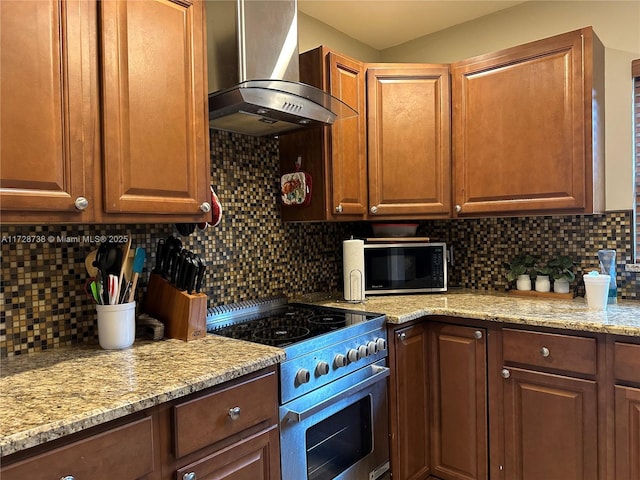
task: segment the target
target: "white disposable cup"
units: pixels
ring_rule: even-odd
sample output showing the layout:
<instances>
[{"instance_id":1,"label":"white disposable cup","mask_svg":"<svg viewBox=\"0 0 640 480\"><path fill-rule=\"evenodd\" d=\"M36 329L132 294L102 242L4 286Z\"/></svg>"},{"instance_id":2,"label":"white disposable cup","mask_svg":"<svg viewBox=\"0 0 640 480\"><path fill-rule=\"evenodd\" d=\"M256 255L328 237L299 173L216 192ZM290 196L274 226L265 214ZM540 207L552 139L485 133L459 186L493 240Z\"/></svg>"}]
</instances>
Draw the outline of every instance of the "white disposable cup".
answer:
<instances>
[{"instance_id":1,"label":"white disposable cup","mask_svg":"<svg viewBox=\"0 0 640 480\"><path fill-rule=\"evenodd\" d=\"M96 305L98 321L98 334L100 346L104 349L122 349L130 347L133 343L135 338L135 309L136 301L130 303L110 305Z\"/></svg>"},{"instance_id":2,"label":"white disposable cup","mask_svg":"<svg viewBox=\"0 0 640 480\"><path fill-rule=\"evenodd\" d=\"M610 279L610 275L601 275L594 276L586 274L583 277L585 286L588 308L592 310L606 310L607 306L608 292Z\"/></svg>"}]
</instances>

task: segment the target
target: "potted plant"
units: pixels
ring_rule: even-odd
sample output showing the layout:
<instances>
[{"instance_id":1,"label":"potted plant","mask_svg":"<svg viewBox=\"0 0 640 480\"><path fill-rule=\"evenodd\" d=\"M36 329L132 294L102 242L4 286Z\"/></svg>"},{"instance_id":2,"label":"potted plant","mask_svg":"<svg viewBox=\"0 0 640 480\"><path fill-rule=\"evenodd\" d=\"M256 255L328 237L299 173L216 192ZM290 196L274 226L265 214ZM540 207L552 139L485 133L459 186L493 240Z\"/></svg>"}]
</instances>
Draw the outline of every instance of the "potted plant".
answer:
<instances>
[{"instance_id":1,"label":"potted plant","mask_svg":"<svg viewBox=\"0 0 640 480\"><path fill-rule=\"evenodd\" d=\"M549 292L551 289L550 276L552 276L554 272L553 268L548 265L542 267L536 268L535 290L539 292Z\"/></svg>"},{"instance_id":2,"label":"potted plant","mask_svg":"<svg viewBox=\"0 0 640 480\"><path fill-rule=\"evenodd\" d=\"M547 264L554 279L553 288L555 293L569 293L569 284L575 279L575 275L573 271L575 264L571 258L567 256L561 256L550 259Z\"/></svg>"},{"instance_id":3,"label":"potted plant","mask_svg":"<svg viewBox=\"0 0 640 480\"><path fill-rule=\"evenodd\" d=\"M523 254L516 257L509 263L505 262L503 265L508 270L507 277L508 282L516 281L516 288L519 290L531 290L531 275L535 273L535 266L538 260L538 257L527 254Z\"/></svg>"}]
</instances>

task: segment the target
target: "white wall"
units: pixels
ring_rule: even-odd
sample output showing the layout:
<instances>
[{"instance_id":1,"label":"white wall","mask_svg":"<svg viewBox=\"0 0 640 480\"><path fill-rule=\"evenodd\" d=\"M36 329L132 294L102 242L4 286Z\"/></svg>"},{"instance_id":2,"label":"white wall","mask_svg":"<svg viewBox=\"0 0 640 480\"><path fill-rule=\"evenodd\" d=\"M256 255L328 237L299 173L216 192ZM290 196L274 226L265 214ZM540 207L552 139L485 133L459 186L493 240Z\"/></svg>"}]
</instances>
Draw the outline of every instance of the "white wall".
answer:
<instances>
[{"instance_id":1,"label":"white wall","mask_svg":"<svg viewBox=\"0 0 640 480\"><path fill-rule=\"evenodd\" d=\"M301 53L315 48L321 45L329 47L343 54L358 60L371 63L381 61L381 52L359 41L312 17L298 11L299 51Z\"/></svg>"}]
</instances>

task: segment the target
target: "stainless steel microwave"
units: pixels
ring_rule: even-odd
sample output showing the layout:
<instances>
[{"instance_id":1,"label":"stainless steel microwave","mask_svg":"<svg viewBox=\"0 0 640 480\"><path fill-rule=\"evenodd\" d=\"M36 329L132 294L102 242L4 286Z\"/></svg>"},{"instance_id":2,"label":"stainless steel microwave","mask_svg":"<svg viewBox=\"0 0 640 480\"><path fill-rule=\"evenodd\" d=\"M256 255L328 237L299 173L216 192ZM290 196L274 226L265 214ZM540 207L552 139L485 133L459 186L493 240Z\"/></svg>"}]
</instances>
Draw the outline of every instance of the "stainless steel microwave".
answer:
<instances>
[{"instance_id":1,"label":"stainless steel microwave","mask_svg":"<svg viewBox=\"0 0 640 480\"><path fill-rule=\"evenodd\" d=\"M447 290L447 249L445 243L434 243L399 239L381 242L365 242L364 248L365 278L365 294L393 294L443 292Z\"/></svg>"}]
</instances>

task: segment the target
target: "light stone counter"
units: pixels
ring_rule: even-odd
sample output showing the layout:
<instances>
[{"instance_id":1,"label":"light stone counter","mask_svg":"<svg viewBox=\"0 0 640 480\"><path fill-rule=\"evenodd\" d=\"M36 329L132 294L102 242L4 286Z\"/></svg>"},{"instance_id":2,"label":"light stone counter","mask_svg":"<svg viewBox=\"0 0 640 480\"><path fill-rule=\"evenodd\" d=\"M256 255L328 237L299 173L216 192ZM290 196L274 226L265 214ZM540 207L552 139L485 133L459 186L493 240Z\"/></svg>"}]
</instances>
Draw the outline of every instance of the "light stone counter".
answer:
<instances>
[{"instance_id":1,"label":"light stone counter","mask_svg":"<svg viewBox=\"0 0 640 480\"><path fill-rule=\"evenodd\" d=\"M571 300L547 299L540 297L521 297L504 293L489 293L462 291L452 291L444 294L369 296L364 304L352 304L338 300L337 295L331 298L315 295L300 297L296 301L341 308L382 313L387 315L388 322L398 324L429 315L442 315L509 323L631 336L640 336L640 301L620 301L616 304L608 306L607 311L592 311L587 308L586 300L581 297Z\"/></svg>"},{"instance_id":2,"label":"light stone counter","mask_svg":"<svg viewBox=\"0 0 640 480\"><path fill-rule=\"evenodd\" d=\"M0 457L163 403L284 361L284 351L280 349L212 335L201 339L189 342L175 340L137 342L129 349L114 351L101 350L99 346L85 346L57 349L28 355L1 359L0 371Z\"/></svg>"}]
</instances>

